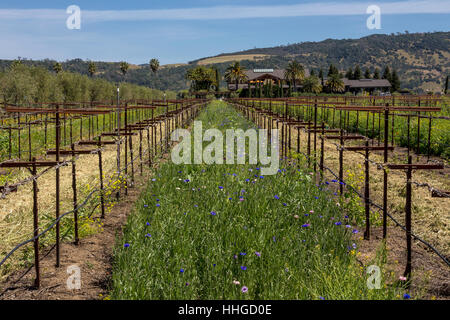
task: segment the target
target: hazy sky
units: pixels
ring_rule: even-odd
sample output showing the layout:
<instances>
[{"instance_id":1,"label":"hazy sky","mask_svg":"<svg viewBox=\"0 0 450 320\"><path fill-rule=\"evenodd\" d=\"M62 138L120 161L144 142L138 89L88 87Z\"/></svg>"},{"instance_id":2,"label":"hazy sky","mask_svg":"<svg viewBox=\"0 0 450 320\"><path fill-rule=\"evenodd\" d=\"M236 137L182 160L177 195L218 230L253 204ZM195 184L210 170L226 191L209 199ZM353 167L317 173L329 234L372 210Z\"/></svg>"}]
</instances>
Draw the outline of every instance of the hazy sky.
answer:
<instances>
[{"instance_id":1,"label":"hazy sky","mask_svg":"<svg viewBox=\"0 0 450 320\"><path fill-rule=\"evenodd\" d=\"M7 59L22 57L37 59L47 58L61 60L76 58L107 61L126 61L137 64L147 63L150 58L157 57L162 64L184 62L207 56L259 47L266 47L308 41L320 41L328 38L341 39L362 37L377 33L416 32L450 31L450 0L418 0L364 1L346 0L342 1L310 0L241 0L189 0L113 1L57 0L23 1L0 0L0 58ZM368 30L366 23L369 16L366 12L368 5L378 5L381 10L381 29ZM71 4L81 8L81 29L67 29L66 21L70 15L65 11Z\"/></svg>"}]
</instances>

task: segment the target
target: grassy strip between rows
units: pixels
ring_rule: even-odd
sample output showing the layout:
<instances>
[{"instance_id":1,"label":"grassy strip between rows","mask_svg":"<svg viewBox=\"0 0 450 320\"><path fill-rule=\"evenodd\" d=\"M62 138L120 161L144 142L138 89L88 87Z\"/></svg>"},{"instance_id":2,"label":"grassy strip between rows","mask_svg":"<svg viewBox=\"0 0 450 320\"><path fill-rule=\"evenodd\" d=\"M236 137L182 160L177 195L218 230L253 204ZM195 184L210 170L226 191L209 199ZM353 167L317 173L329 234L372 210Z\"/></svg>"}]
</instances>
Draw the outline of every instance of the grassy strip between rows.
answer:
<instances>
[{"instance_id":1,"label":"grassy strip between rows","mask_svg":"<svg viewBox=\"0 0 450 320\"><path fill-rule=\"evenodd\" d=\"M369 275L357 260L357 244L352 241L352 234L359 231L350 225L351 217L347 217L331 190L317 187L308 173L292 165L287 165L272 176L261 176L259 167L254 165L176 165L169 161L162 165L137 203L135 211L129 218L122 238L118 239L114 255L112 299L392 299L401 298L405 291L394 285L395 281L384 277L381 257L374 261L381 269L381 289L369 290L366 284ZM247 129L253 126L230 107L216 100L199 117L204 129L215 128L222 130L237 128Z\"/></svg>"}]
</instances>

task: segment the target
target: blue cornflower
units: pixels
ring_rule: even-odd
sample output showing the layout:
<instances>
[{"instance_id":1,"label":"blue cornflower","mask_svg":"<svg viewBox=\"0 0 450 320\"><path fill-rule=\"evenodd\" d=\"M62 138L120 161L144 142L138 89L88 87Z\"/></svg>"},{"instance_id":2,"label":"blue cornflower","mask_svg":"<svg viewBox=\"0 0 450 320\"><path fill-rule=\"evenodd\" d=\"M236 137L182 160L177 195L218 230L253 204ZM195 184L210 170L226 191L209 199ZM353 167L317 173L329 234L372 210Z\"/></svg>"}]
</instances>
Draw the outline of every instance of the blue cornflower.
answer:
<instances>
[{"instance_id":1,"label":"blue cornflower","mask_svg":"<svg viewBox=\"0 0 450 320\"><path fill-rule=\"evenodd\" d=\"M279 200L280 199L277 194L276 196L275 194L274 199Z\"/></svg>"},{"instance_id":2,"label":"blue cornflower","mask_svg":"<svg viewBox=\"0 0 450 320\"><path fill-rule=\"evenodd\" d=\"M222 189L223 189L223 186L220 186L217 188Z\"/></svg>"},{"instance_id":3,"label":"blue cornflower","mask_svg":"<svg viewBox=\"0 0 450 320\"><path fill-rule=\"evenodd\" d=\"M246 271L247 269L247 267L245 266L241 266L241 270Z\"/></svg>"},{"instance_id":4,"label":"blue cornflower","mask_svg":"<svg viewBox=\"0 0 450 320\"><path fill-rule=\"evenodd\" d=\"M211 211L211 215L215 216L218 214L214 211Z\"/></svg>"},{"instance_id":5,"label":"blue cornflower","mask_svg":"<svg viewBox=\"0 0 450 320\"><path fill-rule=\"evenodd\" d=\"M145 223L147 224L145 225L150 226L150 223L148 222Z\"/></svg>"},{"instance_id":6,"label":"blue cornflower","mask_svg":"<svg viewBox=\"0 0 450 320\"><path fill-rule=\"evenodd\" d=\"M145 237L150 238L151 237L151 233L150 235L149 233L145 235Z\"/></svg>"},{"instance_id":7,"label":"blue cornflower","mask_svg":"<svg viewBox=\"0 0 450 320\"><path fill-rule=\"evenodd\" d=\"M338 225L342 225L342 222L336 222L335 225L340 226Z\"/></svg>"},{"instance_id":8,"label":"blue cornflower","mask_svg":"<svg viewBox=\"0 0 450 320\"><path fill-rule=\"evenodd\" d=\"M319 199L318 196L315 196L315 199Z\"/></svg>"},{"instance_id":9,"label":"blue cornflower","mask_svg":"<svg viewBox=\"0 0 450 320\"><path fill-rule=\"evenodd\" d=\"M406 292L403 296L403 299L409 299L412 297L407 293Z\"/></svg>"},{"instance_id":10,"label":"blue cornflower","mask_svg":"<svg viewBox=\"0 0 450 320\"><path fill-rule=\"evenodd\" d=\"M182 268L180 269L180 273L184 273L185 270Z\"/></svg>"},{"instance_id":11,"label":"blue cornflower","mask_svg":"<svg viewBox=\"0 0 450 320\"><path fill-rule=\"evenodd\" d=\"M321 300L325 300L325 298L321 296L319 297Z\"/></svg>"},{"instance_id":12,"label":"blue cornflower","mask_svg":"<svg viewBox=\"0 0 450 320\"><path fill-rule=\"evenodd\" d=\"M285 203L283 203L283 206L287 206L287 204Z\"/></svg>"},{"instance_id":13,"label":"blue cornflower","mask_svg":"<svg viewBox=\"0 0 450 320\"><path fill-rule=\"evenodd\" d=\"M241 256L245 256L247 254L245 252L241 252L240 254Z\"/></svg>"},{"instance_id":14,"label":"blue cornflower","mask_svg":"<svg viewBox=\"0 0 450 320\"><path fill-rule=\"evenodd\" d=\"M191 181L189 179L185 179L185 180L183 181L187 183Z\"/></svg>"},{"instance_id":15,"label":"blue cornflower","mask_svg":"<svg viewBox=\"0 0 450 320\"><path fill-rule=\"evenodd\" d=\"M157 205L156 203L156 207L160 207L160 206L159 202Z\"/></svg>"},{"instance_id":16,"label":"blue cornflower","mask_svg":"<svg viewBox=\"0 0 450 320\"><path fill-rule=\"evenodd\" d=\"M131 245L129 243L125 243L124 246L126 248L127 248Z\"/></svg>"},{"instance_id":17,"label":"blue cornflower","mask_svg":"<svg viewBox=\"0 0 450 320\"><path fill-rule=\"evenodd\" d=\"M355 228L352 232L353 234L357 234L359 231L356 229Z\"/></svg>"},{"instance_id":18,"label":"blue cornflower","mask_svg":"<svg viewBox=\"0 0 450 320\"><path fill-rule=\"evenodd\" d=\"M149 206L146 204L143 205L145 209L146 208Z\"/></svg>"}]
</instances>

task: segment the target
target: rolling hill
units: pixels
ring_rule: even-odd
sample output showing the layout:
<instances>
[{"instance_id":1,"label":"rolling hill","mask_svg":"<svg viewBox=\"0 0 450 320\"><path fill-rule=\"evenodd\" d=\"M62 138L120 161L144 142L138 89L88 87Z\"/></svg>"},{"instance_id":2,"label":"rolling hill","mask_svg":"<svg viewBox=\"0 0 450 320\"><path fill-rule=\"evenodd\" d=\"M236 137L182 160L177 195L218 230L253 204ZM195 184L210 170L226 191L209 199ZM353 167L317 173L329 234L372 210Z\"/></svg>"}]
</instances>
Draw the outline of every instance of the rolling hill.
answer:
<instances>
[{"instance_id":1,"label":"rolling hill","mask_svg":"<svg viewBox=\"0 0 450 320\"><path fill-rule=\"evenodd\" d=\"M402 88L409 89L420 93L429 90L434 92L441 91L445 77L450 73L450 32L434 32L432 33L411 33L384 35L380 34L357 39L349 39L337 40L329 39L319 42L307 42L268 48L258 48L239 52L227 53L192 61L187 64L177 64L162 66L156 74L151 73L148 64L133 66L127 74L126 81L163 90L180 90L187 89L189 85L185 79L185 74L187 70L197 65L203 65L216 66L222 75L230 62L239 59L245 68L284 68L291 60L295 59L309 69L328 69L329 64L333 63L342 71L359 64L363 71L367 68L373 73L375 68L383 69L387 65L397 70L402 82ZM119 71L119 63L96 62L98 71L95 76L104 78L111 81L122 81L123 77ZM76 59L63 62L63 69L84 74L88 73L88 61ZM40 61L26 60L24 63L42 66L51 69L55 61L47 60ZM0 60L0 70L10 66L11 60Z\"/></svg>"}]
</instances>

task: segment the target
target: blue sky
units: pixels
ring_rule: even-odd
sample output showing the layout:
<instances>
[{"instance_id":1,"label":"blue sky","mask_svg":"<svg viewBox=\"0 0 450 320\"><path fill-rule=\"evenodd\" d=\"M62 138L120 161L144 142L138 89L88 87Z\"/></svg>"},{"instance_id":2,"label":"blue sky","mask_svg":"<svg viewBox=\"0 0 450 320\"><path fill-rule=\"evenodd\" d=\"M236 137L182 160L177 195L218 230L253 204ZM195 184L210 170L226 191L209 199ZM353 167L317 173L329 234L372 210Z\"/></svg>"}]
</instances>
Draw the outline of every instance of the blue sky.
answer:
<instances>
[{"instance_id":1,"label":"blue sky","mask_svg":"<svg viewBox=\"0 0 450 320\"><path fill-rule=\"evenodd\" d=\"M33 1L1 0L0 5L0 58L7 59L22 57L33 59L47 58L61 60L77 58L106 61L126 61L137 64L147 63L150 58L157 57L162 64L186 62L207 56L259 47L267 47L307 41L319 41L329 38L340 39L361 37L379 33L449 31L450 27L450 0L383 0L379 1L335 0L207 0L183 1L179 0L123 1L47 0ZM81 10L81 30L69 30L66 26L67 15L66 8L71 5L77 5ZM378 5L381 10L381 30L369 30L365 24L369 15L365 12L369 5Z\"/></svg>"}]
</instances>

